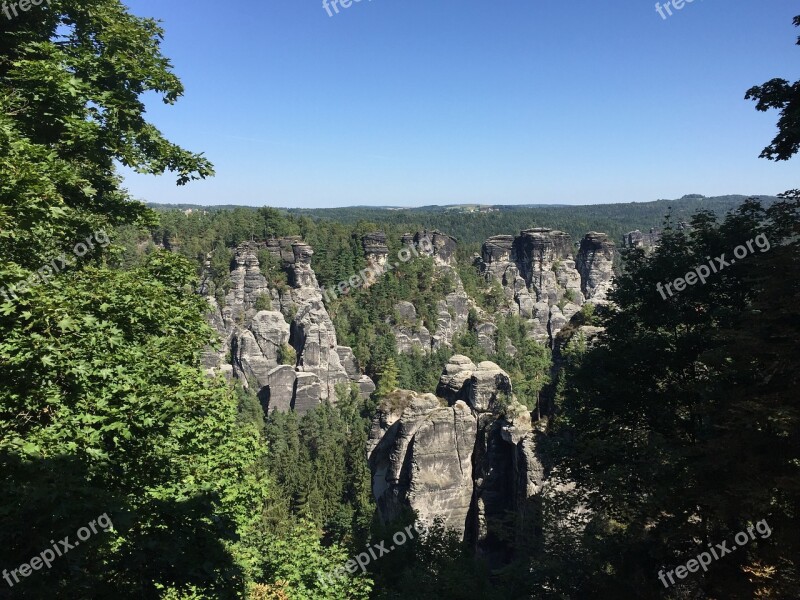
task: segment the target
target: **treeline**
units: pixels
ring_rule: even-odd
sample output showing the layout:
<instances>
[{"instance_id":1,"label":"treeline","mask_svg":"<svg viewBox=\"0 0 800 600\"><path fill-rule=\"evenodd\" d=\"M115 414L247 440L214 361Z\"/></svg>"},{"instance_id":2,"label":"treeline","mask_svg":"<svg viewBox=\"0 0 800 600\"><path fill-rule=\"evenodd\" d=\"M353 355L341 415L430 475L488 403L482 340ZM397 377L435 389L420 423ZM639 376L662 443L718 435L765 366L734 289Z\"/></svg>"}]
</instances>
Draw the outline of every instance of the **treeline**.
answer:
<instances>
[{"instance_id":1,"label":"treeline","mask_svg":"<svg viewBox=\"0 0 800 600\"><path fill-rule=\"evenodd\" d=\"M635 229L645 231L662 225L665 215L671 213L673 222L688 221L696 211L710 210L721 216L740 205L747 196L704 197L697 195L689 195L680 199L630 203L616 203L573 206L556 205L550 206L494 206L494 212L466 212L456 208L436 207L396 210L365 207L322 209L291 209L291 214L346 223L352 223L364 220L396 225L401 229L414 230L423 228L438 229L455 237L471 252L475 252L488 237L501 234L518 235L523 228L544 227L566 231L576 243L589 231L605 232L618 246L624 234ZM770 197L759 197L767 204L775 200Z\"/></svg>"}]
</instances>

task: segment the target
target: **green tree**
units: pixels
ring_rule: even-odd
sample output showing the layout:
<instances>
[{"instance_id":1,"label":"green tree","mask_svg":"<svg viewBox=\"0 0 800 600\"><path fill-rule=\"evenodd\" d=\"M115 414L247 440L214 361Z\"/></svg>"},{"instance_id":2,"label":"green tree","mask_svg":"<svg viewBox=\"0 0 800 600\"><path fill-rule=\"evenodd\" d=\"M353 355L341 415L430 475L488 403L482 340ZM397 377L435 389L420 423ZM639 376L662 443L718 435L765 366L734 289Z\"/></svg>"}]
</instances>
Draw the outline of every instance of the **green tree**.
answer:
<instances>
[{"instance_id":1,"label":"green tree","mask_svg":"<svg viewBox=\"0 0 800 600\"><path fill-rule=\"evenodd\" d=\"M129 261L127 271L112 269L121 247L90 243L101 232L114 236L115 227L155 225L155 214L121 190L114 162L151 174L175 173L179 184L213 174L210 162L169 142L144 117L143 93L153 92L171 105L184 91L159 48L163 33L155 21L132 16L118 0L59 0L0 23L0 286L9 291L0 302L0 450L2 563L11 565L42 550L54 536L64 537L103 513L110 515L115 529L95 536L38 576L20 583L13 592L20 597L152 597L194 593L217 597L239 597L260 572L259 553L264 552L261 517L270 500L264 474L264 448L257 425L239 418L236 397L224 383L207 377L200 367L200 352L216 337L203 318L208 306L192 292L197 286L195 267L179 255L153 251L144 261ZM46 268L60 256L77 260L57 274Z\"/></svg>"},{"instance_id":2,"label":"green tree","mask_svg":"<svg viewBox=\"0 0 800 600\"><path fill-rule=\"evenodd\" d=\"M797 382L798 230L800 201L795 196L765 209L756 202L747 202L717 226L712 214L698 214L690 232L667 230L660 246L650 257L636 249L626 256L626 270L611 297L616 306L605 323L607 331L575 363L567 379L554 433L567 455L559 468L584 490L575 500L590 506L593 514L580 545L587 555L583 589L619 597L657 597L661 585L654 575L667 565L681 564L681 557L697 555L707 544L724 540L765 518L775 533L769 540L755 540L702 575L683 582L686 588L705 597L747 598L759 596L794 597L800 589L796 574L797 526L793 516L798 506L797 466L800 455L800 417L791 391ZM754 238L760 250L680 292L663 299L657 287L692 270Z\"/></svg>"},{"instance_id":3,"label":"green tree","mask_svg":"<svg viewBox=\"0 0 800 600\"><path fill-rule=\"evenodd\" d=\"M754 86L747 91L745 98L756 101L756 109L763 112L773 109L779 110L780 116L778 123L779 132L770 144L761 153L761 157L776 161L784 161L789 159L800 150L800 80L791 83L782 78L775 78L759 86ZM794 21L794 26L800 26L800 16L795 16ZM796 44L800 46L800 36Z\"/></svg>"},{"instance_id":4,"label":"green tree","mask_svg":"<svg viewBox=\"0 0 800 600\"><path fill-rule=\"evenodd\" d=\"M399 381L399 370L398 370L395 358L388 358L383 365L379 373L379 378L377 387L375 393L375 395L379 397L384 397L398 387Z\"/></svg>"}]
</instances>

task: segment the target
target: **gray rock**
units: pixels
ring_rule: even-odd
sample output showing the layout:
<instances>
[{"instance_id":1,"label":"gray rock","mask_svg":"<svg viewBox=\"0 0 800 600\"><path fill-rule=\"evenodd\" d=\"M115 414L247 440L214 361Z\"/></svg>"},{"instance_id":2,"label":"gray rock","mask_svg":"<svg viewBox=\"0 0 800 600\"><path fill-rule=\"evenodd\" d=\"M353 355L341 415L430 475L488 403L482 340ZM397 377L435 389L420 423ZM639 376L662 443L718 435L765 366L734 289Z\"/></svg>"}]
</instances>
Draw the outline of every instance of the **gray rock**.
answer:
<instances>
[{"instance_id":1,"label":"gray rock","mask_svg":"<svg viewBox=\"0 0 800 600\"><path fill-rule=\"evenodd\" d=\"M653 249L659 244L662 233L660 228L651 228L648 232L644 233L639 230L634 230L623 235L622 247L626 249L639 248L644 248L647 252Z\"/></svg>"},{"instance_id":2,"label":"gray rock","mask_svg":"<svg viewBox=\"0 0 800 600\"><path fill-rule=\"evenodd\" d=\"M302 411L325 400L336 401L335 389L338 384L356 383L363 392L372 385L361 375L351 349L338 345L333 324L324 305L321 292L311 265L313 251L298 235L261 242L244 243L237 248L231 274L231 288L223 307L217 307L213 298L209 299L211 308L210 321L223 338L224 346L220 353L224 357L229 351L232 358L232 373L246 384L253 381L261 398L281 398L268 403L275 410L287 410L286 396L291 395L291 406L299 406ZM283 289L269 289L267 279L260 273L258 250L267 250L288 274L291 287ZM297 367L305 376L292 379L281 370L281 376L270 384L270 374L278 365L278 352L285 343L291 343L297 354ZM266 294L271 298L274 306L281 310L255 312L254 307L259 297ZM210 370L214 359L210 352L205 358ZM276 389L285 384L285 389Z\"/></svg>"},{"instance_id":3,"label":"gray rock","mask_svg":"<svg viewBox=\"0 0 800 600\"><path fill-rule=\"evenodd\" d=\"M488 354L496 354L496 345L495 340L498 329L493 323L481 323L476 326L476 331L478 339L478 344L481 349Z\"/></svg>"},{"instance_id":4,"label":"gray rock","mask_svg":"<svg viewBox=\"0 0 800 600\"><path fill-rule=\"evenodd\" d=\"M254 338L258 346L263 357L270 361L278 362L278 354L282 346L289 342L290 327L288 323L284 320L284 316L278 311L261 311L254 316L248 327Z\"/></svg>"},{"instance_id":5,"label":"gray rock","mask_svg":"<svg viewBox=\"0 0 800 600\"><path fill-rule=\"evenodd\" d=\"M321 403L321 387L319 379L314 373L297 373L293 393L292 408L299 414L303 414L309 410L313 409Z\"/></svg>"},{"instance_id":6,"label":"gray rock","mask_svg":"<svg viewBox=\"0 0 800 600\"><path fill-rule=\"evenodd\" d=\"M582 241L577 259L577 268L581 276L581 288L586 299L602 302L606 300L607 293L610 289L613 276L613 259L615 246L604 233L588 232Z\"/></svg>"},{"instance_id":7,"label":"gray rock","mask_svg":"<svg viewBox=\"0 0 800 600\"><path fill-rule=\"evenodd\" d=\"M393 520L409 508L416 511L421 521L431 523L435 517L444 517L445 526L463 534L472 498L472 454L476 432L476 420L464 403L460 402L452 407L441 407L437 399L429 394L423 396L410 392L400 391L409 403L402 411L402 416L397 418L397 408L382 406L370 436L372 448L369 459L373 475L373 490L378 506L379 514L385 522Z\"/></svg>"},{"instance_id":8,"label":"gray rock","mask_svg":"<svg viewBox=\"0 0 800 600\"><path fill-rule=\"evenodd\" d=\"M358 366L357 360L351 348L344 346L336 346L336 352L339 356L340 362L347 375L352 381L357 382L360 380L361 376L360 370Z\"/></svg>"},{"instance_id":9,"label":"gray rock","mask_svg":"<svg viewBox=\"0 0 800 600\"><path fill-rule=\"evenodd\" d=\"M490 411L495 408L495 403L511 397L512 391L512 386L510 378L507 373L490 360L479 363L473 372L468 385L468 395L467 402L473 409L479 412Z\"/></svg>"},{"instance_id":10,"label":"gray rock","mask_svg":"<svg viewBox=\"0 0 800 600\"><path fill-rule=\"evenodd\" d=\"M472 361L467 357L462 355L453 355L445 366L444 371L439 381L436 393L452 404L459 400L467 401L469 393L468 384L476 367Z\"/></svg>"},{"instance_id":11,"label":"gray rock","mask_svg":"<svg viewBox=\"0 0 800 600\"><path fill-rule=\"evenodd\" d=\"M283 365L275 368L269 372L265 389L262 392L262 405L267 413L275 411L285 412L289 411L292 406L295 384L297 376L293 368L287 365Z\"/></svg>"},{"instance_id":12,"label":"gray rock","mask_svg":"<svg viewBox=\"0 0 800 600\"><path fill-rule=\"evenodd\" d=\"M502 403L494 402L499 396L511 393L509 377L495 364L487 361L476 365L467 357L456 354L446 366L439 383L439 393L446 396L451 405L448 409L433 395L397 390L382 401L371 427L367 449L379 515L384 522L393 520L409 509L416 510L422 521L430 522L437 517L444 518L446 525L477 545L479 552L493 565L499 565L508 554L511 541L522 531L530 531L529 523L541 521L540 498L546 473L538 449L539 432L532 430L530 411L511 397ZM474 405L493 408L493 412L479 412L470 408L460 397L471 398ZM515 515L517 523L508 528L508 514Z\"/></svg>"},{"instance_id":13,"label":"gray rock","mask_svg":"<svg viewBox=\"0 0 800 600\"><path fill-rule=\"evenodd\" d=\"M498 281L503 288L507 303L499 312L505 314L518 315L527 321L531 338L552 347L555 337L587 299L595 303L603 303L611 286L614 246L604 234L590 232L581 243L581 248L576 257L574 245L567 233L546 228L534 228L521 231L519 236L492 236L483 245L478 266L487 282Z\"/></svg>"},{"instance_id":14,"label":"gray rock","mask_svg":"<svg viewBox=\"0 0 800 600\"><path fill-rule=\"evenodd\" d=\"M376 387L374 383L371 378L366 375L362 375L359 380L358 383L359 390L361 397L365 399L370 397L373 392L375 391Z\"/></svg>"}]
</instances>

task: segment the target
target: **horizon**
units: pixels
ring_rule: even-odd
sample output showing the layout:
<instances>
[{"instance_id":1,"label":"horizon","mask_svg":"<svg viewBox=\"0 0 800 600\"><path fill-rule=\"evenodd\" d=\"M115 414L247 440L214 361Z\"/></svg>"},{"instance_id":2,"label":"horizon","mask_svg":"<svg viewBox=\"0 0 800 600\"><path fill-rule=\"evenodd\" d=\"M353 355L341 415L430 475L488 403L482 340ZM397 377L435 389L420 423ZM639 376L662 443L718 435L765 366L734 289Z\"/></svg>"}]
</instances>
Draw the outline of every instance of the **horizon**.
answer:
<instances>
[{"instance_id":1,"label":"horizon","mask_svg":"<svg viewBox=\"0 0 800 600\"><path fill-rule=\"evenodd\" d=\"M736 193L732 194L705 195L688 194L675 198L660 198L653 200L648 200L621 202L597 202L581 204L571 204L554 202L522 203L515 204L470 202L447 204L407 205L369 205L359 204L325 207L294 207L266 204L240 204L236 203L202 204L195 202L163 202L144 200L147 205L189 207L195 206L205 208L257 208L268 207L286 211L299 210L311 210L315 211L358 208L380 210L420 210L430 208L487 207L496 208L500 207L511 208L541 207L574 208L596 206L608 206L622 204L650 204L662 202L674 202L694 199L712 200L732 197L769 199L776 198L776 194L743 194Z\"/></svg>"}]
</instances>

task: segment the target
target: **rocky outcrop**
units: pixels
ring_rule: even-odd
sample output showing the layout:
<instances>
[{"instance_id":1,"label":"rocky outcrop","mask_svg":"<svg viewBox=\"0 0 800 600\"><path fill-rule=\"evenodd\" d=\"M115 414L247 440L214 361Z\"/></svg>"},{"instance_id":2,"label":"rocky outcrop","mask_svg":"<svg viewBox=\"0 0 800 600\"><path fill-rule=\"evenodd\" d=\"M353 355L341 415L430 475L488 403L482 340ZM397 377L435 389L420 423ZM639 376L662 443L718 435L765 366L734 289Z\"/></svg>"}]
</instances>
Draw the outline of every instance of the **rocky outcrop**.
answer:
<instances>
[{"instance_id":1,"label":"rocky outcrop","mask_svg":"<svg viewBox=\"0 0 800 600\"><path fill-rule=\"evenodd\" d=\"M659 242L661 237L661 230L658 228L651 228L649 231L644 233L639 230L634 230L623 235L622 244L623 249L643 248L646 250L650 250L656 246Z\"/></svg>"},{"instance_id":2,"label":"rocky outcrop","mask_svg":"<svg viewBox=\"0 0 800 600\"><path fill-rule=\"evenodd\" d=\"M311 265L313 249L296 236L242 244L236 250L231 273L231 288L225 298L225 306L219 307L213 298L208 298L212 309L209 320L223 338L224 348L216 357L210 354L203 358L210 367L215 358L219 368L221 355L229 356L232 375L240 379L245 387L254 386L266 411L294 409L303 412L326 400L336 401L336 386L340 384L357 384L363 395L374 391L374 384L361 373L351 349L338 345L335 329L323 303L321 292ZM272 288L261 271L259 253L266 251L287 275L289 286L282 289ZM264 298L274 309L257 311L255 306ZM292 364L281 364L293 358Z\"/></svg>"},{"instance_id":3,"label":"rocky outcrop","mask_svg":"<svg viewBox=\"0 0 800 600\"><path fill-rule=\"evenodd\" d=\"M501 312L517 315L527 321L532 338L552 346L553 339L586 302L603 303L611 282L614 247L604 234L588 233L577 252L569 235L563 232L546 228L525 229L516 237L507 235L493 236L484 243L478 265L488 284L495 282L501 284L506 300L506 308Z\"/></svg>"},{"instance_id":4,"label":"rocky outcrop","mask_svg":"<svg viewBox=\"0 0 800 600\"><path fill-rule=\"evenodd\" d=\"M491 562L501 563L506 560L514 534L507 521L508 511L514 511L521 518L538 518L537 507L545 476L545 470L539 451L541 433L532 429L530 412L513 398L510 377L495 364L487 361L476 365L467 356L455 355L445 367L437 389L437 396L397 390L383 400L373 421L367 448L379 516L388 523L410 509L416 511L420 519L428 522L438 517L472 543Z\"/></svg>"},{"instance_id":5,"label":"rocky outcrop","mask_svg":"<svg viewBox=\"0 0 800 600\"><path fill-rule=\"evenodd\" d=\"M468 357L461 355L454 355L445 367L437 388L437 394L452 404L458 401L464 401L474 410L478 412L485 412L495 410L499 402L508 402L512 394L512 385L509 376L497 365L490 361L481 362L476 366Z\"/></svg>"},{"instance_id":6,"label":"rocky outcrop","mask_svg":"<svg viewBox=\"0 0 800 600\"><path fill-rule=\"evenodd\" d=\"M381 272L386 267L389 251L386 241L386 236L384 232L379 231L365 235L362 239L362 245L367 263L367 268L377 272ZM375 282L370 279L364 282L364 287L369 287Z\"/></svg>"},{"instance_id":7,"label":"rocky outcrop","mask_svg":"<svg viewBox=\"0 0 800 600\"><path fill-rule=\"evenodd\" d=\"M586 299L592 299L597 303L604 302L610 289L613 276L613 262L615 246L604 233L588 232L581 242L576 265L580 275L581 291Z\"/></svg>"},{"instance_id":8,"label":"rocky outcrop","mask_svg":"<svg viewBox=\"0 0 800 600\"><path fill-rule=\"evenodd\" d=\"M389 319L396 339L397 346L399 353L410 353L417 349L425 353L442 348L451 348L454 337L466 330L470 308L476 308L474 301L468 297L456 268L456 257L457 239L436 230L428 231L415 232L402 235L401 242L404 246L415 246L420 256L428 256L433 258L435 278L446 279L452 283L452 291L437 302L435 333L426 327L418 317L415 308L408 302L401 302L395 306L396 315Z\"/></svg>"},{"instance_id":9,"label":"rocky outcrop","mask_svg":"<svg viewBox=\"0 0 800 600\"><path fill-rule=\"evenodd\" d=\"M463 402L451 407L442 406L437 398L431 394L419 395L415 393L398 390L387 398L373 426L373 432L380 431L380 438L371 437L370 465L373 473L373 492L382 518L387 522L396 519L409 509L416 511L420 520L431 523L435 517L443 517L447 527L462 531L472 500L472 453L478 422Z\"/></svg>"},{"instance_id":10,"label":"rocky outcrop","mask_svg":"<svg viewBox=\"0 0 800 600\"><path fill-rule=\"evenodd\" d=\"M432 338L429 331L418 317L414 305L406 300L395 305L395 315L389 319L396 341L398 353L412 353L415 348L426 353L431 352Z\"/></svg>"}]
</instances>

